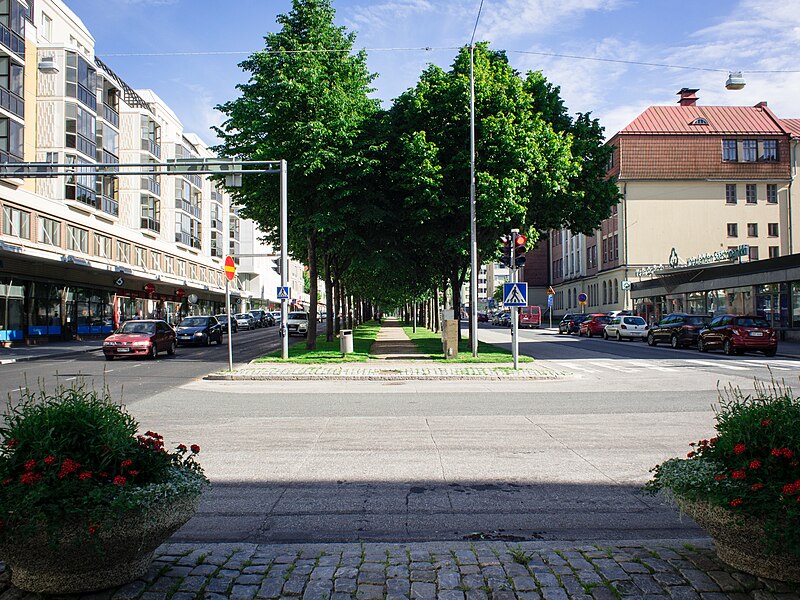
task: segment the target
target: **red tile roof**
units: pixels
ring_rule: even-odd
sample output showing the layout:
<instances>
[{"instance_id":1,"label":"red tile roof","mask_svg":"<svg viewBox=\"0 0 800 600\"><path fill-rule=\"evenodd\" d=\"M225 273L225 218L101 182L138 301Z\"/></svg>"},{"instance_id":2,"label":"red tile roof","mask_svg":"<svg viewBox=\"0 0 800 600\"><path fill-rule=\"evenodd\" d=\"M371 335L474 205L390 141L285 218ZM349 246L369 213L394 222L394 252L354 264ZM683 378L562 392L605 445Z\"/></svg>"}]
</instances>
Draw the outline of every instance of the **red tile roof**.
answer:
<instances>
[{"instance_id":1,"label":"red tile roof","mask_svg":"<svg viewBox=\"0 0 800 600\"><path fill-rule=\"evenodd\" d=\"M650 106L619 133L622 134L769 134L778 135L786 133L766 106L743 107L739 106L709 106L696 105L692 106ZM709 124L692 124L697 118L704 119ZM784 121L798 121L789 119Z\"/></svg>"},{"instance_id":2,"label":"red tile roof","mask_svg":"<svg viewBox=\"0 0 800 600\"><path fill-rule=\"evenodd\" d=\"M783 126L789 133L793 137L800 137L800 119L780 119Z\"/></svg>"}]
</instances>

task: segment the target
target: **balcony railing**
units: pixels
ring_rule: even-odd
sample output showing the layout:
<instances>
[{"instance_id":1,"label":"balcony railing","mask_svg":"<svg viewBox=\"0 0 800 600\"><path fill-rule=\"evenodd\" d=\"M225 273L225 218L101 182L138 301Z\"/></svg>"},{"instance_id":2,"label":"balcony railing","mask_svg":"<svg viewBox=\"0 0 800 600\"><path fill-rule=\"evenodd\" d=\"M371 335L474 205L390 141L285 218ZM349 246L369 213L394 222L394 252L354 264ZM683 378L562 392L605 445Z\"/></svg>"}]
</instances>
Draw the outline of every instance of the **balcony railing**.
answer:
<instances>
[{"instance_id":1,"label":"balcony railing","mask_svg":"<svg viewBox=\"0 0 800 600\"><path fill-rule=\"evenodd\" d=\"M21 162L25 161L23 157L12 152L10 154L9 152L0 150L0 164Z\"/></svg>"},{"instance_id":2,"label":"balcony railing","mask_svg":"<svg viewBox=\"0 0 800 600\"><path fill-rule=\"evenodd\" d=\"M85 105L91 109L96 112L97 108L97 99L95 93L82 85L78 83L77 88L77 99Z\"/></svg>"},{"instance_id":3,"label":"balcony railing","mask_svg":"<svg viewBox=\"0 0 800 600\"><path fill-rule=\"evenodd\" d=\"M141 139L141 149L148 152L157 158L160 158L160 152L161 150L160 145L148 139Z\"/></svg>"},{"instance_id":4,"label":"balcony railing","mask_svg":"<svg viewBox=\"0 0 800 600\"><path fill-rule=\"evenodd\" d=\"M197 218L201 218L201 208L198 206L194 206L189 202L180 198L176 198L175 205L176 209L179 209Z\"/></svg>"},{"instance_id":5,"label":"balcony railing","mask_svg":"<svg viewBox=\"0 0 800 600\"><path fill-rule=\"evenodd\" d=\"M148 191L157 196L160 196L160 184L155 178L147 177L141 177L141 189Z\"/></svg>"},{"instance_id":6,"label":"balcony railing","mask_svg":"<svg viewBox=\"0 0 800 600\"><path fill-rule=\"evenodd\" d=\"M156 219L142 216L141 219L141 228L149 230L157 233L160 232L160 222Z\"/></svg>"},{"instance_id":7,"label":"balcony railing","mask_svg":"<svg viewBox=\"0 0 800 600\"><path fill-rule=\"evenodd\" d=\"M25 58L25 45L24 38L20 35L12 31L4 25L0 24L0 43L10 50L19 57L23 59Z\"/></svg>"},{"instance_id":8,"label":"balcony railing","mask_svg":"<svg viewBox=\"0 0 800 600\"><path fill-rule=\"evenodd\" d=\"M100 196L100 209L104 212L113 216L118 217L119 215L119 204L118 200L104 196Z\"/></svg>"},{"instance_id":9,"label":"balcony railing","mask_svg":"<svg viewBox=\"0 0 800 600\"><path fill-rule=\"evenodd\" d=\"M75 183L68 183L66 186L66 199L73 200L94 208L98 208L98 196L95 191L82 185Z\"/></svg>"},{"instance_id":10,"label":"balcony railing","mask_svg":"<svg viewBox=\"0 0 800 600\"><path fill-rule=\"evenodd\" d=\"M191 184L200 189L202 188L202 179L200 176L196 175L188 175L184 176Z\"/></svg>"},{"instance_id":11,"label":"balcony railing","mask_svg":"<svg viewBox=\"0 0 800 600\"><path fill-rule=\"evenodd\" d=\"M97 148L95 143L78 134L68 133L66 136L66 146L69 148L73 148L94 160L96 159Z\"/></svg>"},{"instance_id":12,"label":"balcony railing","mask_svg":"<svg viewBox=\"0 0 800 600\"><path fill-rule=\"evenodd\" d=\"M117 128L119 127L119 113L113 108L108 105L103 104L103 117L106 121L112 125Z\"/></svg>"},{"instance_id":13,"label":"balcony railing","mask_svg":"<svg viewBox=\"0 0 800 600\"><path fill-rule=\"evenodd\" d=\"M13 114L21 118L24 118L24 100L17 95L3 88L0 88L0 106L1 106Z\"/></svg>"},{"instance_id":14,"label":"balcony railing","mask_svg":"<svg viewBox=\"0 0 800 600\"><path fill-rule=\"evenodd\" d=\"M175 241L183 244L192 248L201 249L201 243L200 239L191 235L187 233L182 233L176 232L175 237Z\"/></svg>"},{"instance_id":15,"label":"balcony railing","mask_svg":"<svg viewBox=\"0 0 800 600\"><path fill-rule=\"evenodd\" d=\"M101 158L103 163L112 164L119 164L119 157L106 150L103 150L101 154Z\"/></svg>"}]
</instances>

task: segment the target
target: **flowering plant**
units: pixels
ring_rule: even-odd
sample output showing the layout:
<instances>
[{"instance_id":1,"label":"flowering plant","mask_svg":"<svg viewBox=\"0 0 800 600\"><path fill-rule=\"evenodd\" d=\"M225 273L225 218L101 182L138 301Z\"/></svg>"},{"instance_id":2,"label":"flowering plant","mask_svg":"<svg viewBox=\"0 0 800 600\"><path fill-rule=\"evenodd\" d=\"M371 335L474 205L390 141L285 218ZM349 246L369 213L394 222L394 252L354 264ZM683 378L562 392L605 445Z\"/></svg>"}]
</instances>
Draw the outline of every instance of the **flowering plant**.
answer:
<instances>
[{"instance_id":1,"label":"flowering plant","mask_svg":"<svg viewBox=\"0 0 800 600\"><path fill-rule=\"evenodd\" d=\"M769 386L756 382L755 394L745 396L739 388L727 388L720 401L720 408L716 410L716 437L690 444L691 448L686 459L672 459L652 469L653 478L644 488L652 493L663 489L678 497L693 501L699 500L728 510L740 517L753 517L763 523L766 547L773 552L784 552L800 557L800 401L790 389L774 382Z\"/></svg>"},{"instance_id":2,"label":"flowering plant","mask_svg":"<svg viewBox=\"0 0 800 600\"><path fill-rule=\"evenodd\" d=\"M188 448L181 444L172 452L166 450L162 435L151 431L137 436L138 425L134 418L110 399L107 391L99 394L79 386L70 388L60 387L50 394L43 390L36 393L25 391L19 403L9 408L0 427L0 542L30 535L37 531L46 531L54 544L58 541L60 527L78 522L87 541L130 510L146 510L165 500L200 493L207 480L195 457L201 449L196 444Z\"/></svg>"}]
</instances>

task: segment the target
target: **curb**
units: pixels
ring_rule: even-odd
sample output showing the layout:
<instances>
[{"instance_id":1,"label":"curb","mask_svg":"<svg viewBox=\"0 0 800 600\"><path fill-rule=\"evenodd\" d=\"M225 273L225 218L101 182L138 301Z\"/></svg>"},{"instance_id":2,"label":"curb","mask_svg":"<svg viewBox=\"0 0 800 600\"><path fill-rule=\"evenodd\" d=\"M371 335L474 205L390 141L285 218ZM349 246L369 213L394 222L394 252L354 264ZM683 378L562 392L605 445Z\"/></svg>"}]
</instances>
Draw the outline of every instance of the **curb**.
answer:
<instances>
[{"instance_id":1,"label":"curb","mask_svg":"<svg viewBox=\"0 0 800 600\"><path fill-rule=\"evenodd\" d=\"M500 376L456 374L452 375L442 374L418 375L414 374L393 376L351 375L339 375L267 374L255 374L251 375L239 374L225 374L213 373L206 376L204 380L221 381L519 381L556 380L565 376L561 375L531 375L508 377Z\"/></svg>"},{"instance_id":2,"label":"curb","mask_svg":"<svg viewBox=\"0 0 800 600\"><path fill-rule=\"evenodd\" d=\"M37 360L52 359L52 358L85 354L91 352L102 352L102 346L98 348L93 347L79 350L70 350L63 352L39 355L32 355L8 359L0 359L0 365L14 364L20 362L25 362Z\"/></svg>"}]
</instances>

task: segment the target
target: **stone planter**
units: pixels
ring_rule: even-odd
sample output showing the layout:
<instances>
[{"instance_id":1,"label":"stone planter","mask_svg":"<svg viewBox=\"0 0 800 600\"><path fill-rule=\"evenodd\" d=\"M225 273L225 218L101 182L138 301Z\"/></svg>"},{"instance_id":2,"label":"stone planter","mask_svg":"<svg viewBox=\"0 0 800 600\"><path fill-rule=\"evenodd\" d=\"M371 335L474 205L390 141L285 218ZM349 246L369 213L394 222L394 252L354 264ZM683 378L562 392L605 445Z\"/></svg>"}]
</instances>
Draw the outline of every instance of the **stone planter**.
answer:
<instances>
[{"instance_id":1,"label":"stone planter","mask_svg":"<svg viewBox=\"0 0 800 600\"><path fill-rule=\"evenodd\" d=\"M75 593L95 591L121 585L140 577L148 570L153 558L154 550L190 519L197 509L201 495L197 494L171 500L145 511L132 511L114 523L100 528L92 538L94 546L86 543L87 523L66 524L61 531L58 546L50 545L44 530L23 540L0 543L0 557L11 568L11 582L22 590L39 593Z\"/></svg>"},{"instance_id":2,"label":"stone planter","mask_svg":"<svg viewBox=\"0 0 800 600\"><path fill-rule=\"evenodd\" d=\"M756 576L788 582L800 582L800 558L789 554L771 554L767 552L763 542L764 534L762 523L755 518L736 515L727 509L704 502L687 500L676 496L675 500L679 508L708 532L714 540L717 554L720 560L737 569Z\"/></svg>"}]
</instances>

